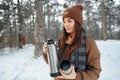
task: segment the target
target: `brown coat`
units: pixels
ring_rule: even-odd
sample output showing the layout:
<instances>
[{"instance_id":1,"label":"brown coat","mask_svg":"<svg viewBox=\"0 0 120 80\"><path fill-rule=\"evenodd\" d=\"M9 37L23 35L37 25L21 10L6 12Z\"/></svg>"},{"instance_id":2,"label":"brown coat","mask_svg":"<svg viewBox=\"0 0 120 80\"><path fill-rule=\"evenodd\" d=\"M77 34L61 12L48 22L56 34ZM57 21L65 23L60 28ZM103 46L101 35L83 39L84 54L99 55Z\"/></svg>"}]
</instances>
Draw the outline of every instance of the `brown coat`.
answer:
<instances>
[{"instance_id":1,"label":"brown coat","mask_svg":"<svg viewBox=\"0 0 120 80\"><path fill-rule=\"evenodd\" d=\"M87 53L88 51L87 58L87 65L91 66L90 67L90 69L89 70L85 70L83 71L77 72L77 75L75 80L97 80L99 77L99 75L101 71L100 58L100 54L95 42L95 41L88 37L86 38L87 40L86 39L87 43ZM48 63L47 60L47 56L45 55L43 55L45 61ZM64 79L60 79L56 78L53 80L66 80Z\"/></svg>"}]
</instances>

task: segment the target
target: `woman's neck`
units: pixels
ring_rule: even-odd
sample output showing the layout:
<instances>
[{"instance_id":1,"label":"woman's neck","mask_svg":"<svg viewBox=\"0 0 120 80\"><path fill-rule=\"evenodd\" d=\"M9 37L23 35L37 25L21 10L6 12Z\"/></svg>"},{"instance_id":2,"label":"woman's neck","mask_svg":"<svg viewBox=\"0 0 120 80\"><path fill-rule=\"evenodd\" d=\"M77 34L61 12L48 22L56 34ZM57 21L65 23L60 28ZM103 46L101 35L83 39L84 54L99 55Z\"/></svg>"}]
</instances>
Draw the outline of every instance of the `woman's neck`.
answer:
<instances>
[{"instance_id":1,"label":"woman's neck","mask_svg":"<svg viewBox=\"0 0 120 80\"><path fill-rule=\"evenodd\" d=\"M74 37L75 33L76 32L72 32L71 34L70 32L70 38Z\"/></svg>"}]
</instances>

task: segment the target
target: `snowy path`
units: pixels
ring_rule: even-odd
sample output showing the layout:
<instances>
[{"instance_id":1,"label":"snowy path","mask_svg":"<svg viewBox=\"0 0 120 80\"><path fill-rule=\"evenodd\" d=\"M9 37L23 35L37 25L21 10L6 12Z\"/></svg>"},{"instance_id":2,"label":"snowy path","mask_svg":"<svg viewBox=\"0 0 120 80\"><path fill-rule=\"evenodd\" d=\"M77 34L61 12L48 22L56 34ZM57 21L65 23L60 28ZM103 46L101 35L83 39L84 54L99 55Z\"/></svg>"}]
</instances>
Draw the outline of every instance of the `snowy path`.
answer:
<instances>
[{"instance_id":1,"label":"snowy path","mask_svg":"<svg viewBox=\"0 0 120 80\"><path fill-rule=\"evenodd\" d=\"M0 56L0 80L53 80L49 75L49 70L47 65L44 61L42 57L43 56L39 57L41 58L35 59L33 57L34 46L32 45L26 45L23 50L15 51L15 52L8 55ZM101 41L96 41L97 44L99 49L100 49L101 54L101 58L102 70L101 75L99 80L119 80L120 72L119 67L120 69L120 41L110 40L105 42ZM5 53L8 54L8 50L6 50Z\"/></svg>"}]
</instances>

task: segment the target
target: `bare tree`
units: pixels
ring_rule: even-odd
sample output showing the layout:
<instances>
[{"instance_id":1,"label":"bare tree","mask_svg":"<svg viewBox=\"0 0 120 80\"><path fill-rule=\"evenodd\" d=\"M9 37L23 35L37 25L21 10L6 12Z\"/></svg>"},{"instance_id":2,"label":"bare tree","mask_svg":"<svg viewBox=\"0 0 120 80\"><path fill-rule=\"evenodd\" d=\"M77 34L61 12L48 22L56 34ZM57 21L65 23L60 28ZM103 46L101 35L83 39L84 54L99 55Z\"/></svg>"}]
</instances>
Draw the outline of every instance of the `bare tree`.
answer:
<instances>
[{"instance_id":1,"label":"bare tree","mask_svg":"<svg viewBox=\"0 0 120 80\"><path fill-rule=\"evenodd\" d=\"M22 41L22 16L21 11L20 2L21 1L17 0L18 4L17 8L18 6L18 17L19 29L18 37L19 41L19 48L23 48Z\"/></svg>"},{"instance_id":2,"label":"bare tree","mask_svg":"<svg viewBox=\"0 0 120 80\"><path fill-rule=\"evenodd\" d=\"M102 18L102 22L103 34L103 40L107 40L107 23L106 25L107 21L106 23L106 18L104 6L104 0L101 0L101 7L102 15L101 13Z\"/></svg>"},{"instance_id":3,"label":"bare tree","mask_svg":"<svg viewBox=\"0 0 120 80\"><path fill-rule=\"evenodd\" d=\"M35 28L34 33L35 41L35 45L34 56L35 58L39 57L42 53L42 43L44 39L43 34L44 36L43 30L44 32L44 28L43 24L44 26L43 17L43 7L42 2L44 1L40 0L35 0L35 5L36 15Z\"/></svg>"}]
</instances>

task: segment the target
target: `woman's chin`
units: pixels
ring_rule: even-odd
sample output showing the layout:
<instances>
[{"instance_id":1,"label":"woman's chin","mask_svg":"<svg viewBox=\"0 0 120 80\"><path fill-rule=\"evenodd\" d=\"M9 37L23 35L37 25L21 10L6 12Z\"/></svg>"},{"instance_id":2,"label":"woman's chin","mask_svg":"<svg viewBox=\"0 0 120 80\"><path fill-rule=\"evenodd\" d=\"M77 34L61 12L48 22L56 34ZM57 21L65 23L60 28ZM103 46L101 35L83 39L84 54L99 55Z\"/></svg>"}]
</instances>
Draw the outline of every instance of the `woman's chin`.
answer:
<instances>
[{"instance_id":1,"label":"woman's chin","mask_svg":"<svg viewBox=\"0 0 120 80\"><path fill-rule=\"evenodd\" d=\"M70 31L66 31L68 33L72 33Z\"/></svg>"}]
</instances>

